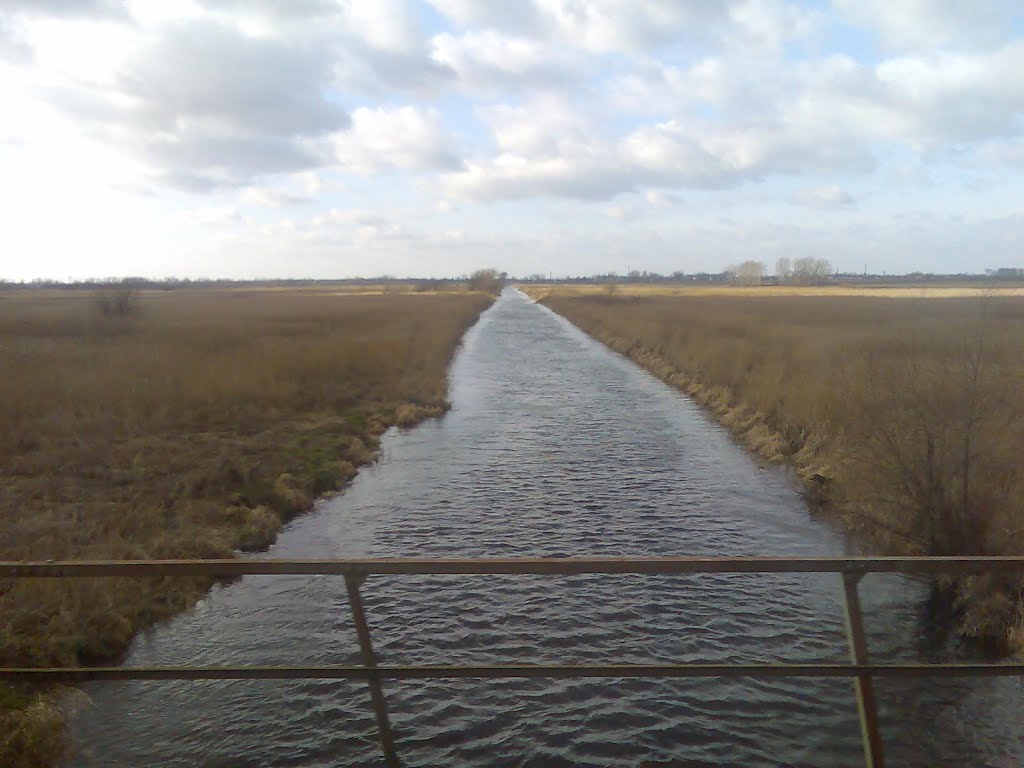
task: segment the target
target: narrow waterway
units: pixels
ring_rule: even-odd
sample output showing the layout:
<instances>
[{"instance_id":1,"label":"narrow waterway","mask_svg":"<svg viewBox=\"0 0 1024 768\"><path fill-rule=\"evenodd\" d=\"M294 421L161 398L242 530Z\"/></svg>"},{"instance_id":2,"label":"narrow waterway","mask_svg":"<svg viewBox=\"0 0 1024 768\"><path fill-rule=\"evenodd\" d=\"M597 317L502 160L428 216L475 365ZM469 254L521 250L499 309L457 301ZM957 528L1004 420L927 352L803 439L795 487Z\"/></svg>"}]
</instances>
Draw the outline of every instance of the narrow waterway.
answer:
<instances>
[{"instance_id":1,"label":"narrow waterway","mask_svg":"<svg viewBox=\"0 0 1024 768\"><path fill-rule=\"evenodd\" d=\"M595 342L548 310L509 288L469 333L451 371L452 410L442 418L385 436L380 463L364 469L346 491L290 524L266 557L488 556L829 555L844 553L843 537L810 515L784 469L761 467L688 399ZM373 577L363 589L381 663L792 661L846 662L841 593L836 577L815 575L704 575L683 577ZM700 681L457 681L386 683L386 693L402 759L407 766L613 766L636 765L851 766L863 764L851 682L806 680ZM231 682L93 684L85 688L93 702L74 719L78 766L367 766L381 764L365 684L354 682ZM341 578L249 577L213 591L197 608L137 639L127 665L308 664L360 663ZM884 681L877 686L888 755L893 766L1024 766L1024 690L1017 679ZM968 653L929 619L926 584L899 577L872 576L861 583L873 659L934 661Z\"/></svg>"}]
</instances>

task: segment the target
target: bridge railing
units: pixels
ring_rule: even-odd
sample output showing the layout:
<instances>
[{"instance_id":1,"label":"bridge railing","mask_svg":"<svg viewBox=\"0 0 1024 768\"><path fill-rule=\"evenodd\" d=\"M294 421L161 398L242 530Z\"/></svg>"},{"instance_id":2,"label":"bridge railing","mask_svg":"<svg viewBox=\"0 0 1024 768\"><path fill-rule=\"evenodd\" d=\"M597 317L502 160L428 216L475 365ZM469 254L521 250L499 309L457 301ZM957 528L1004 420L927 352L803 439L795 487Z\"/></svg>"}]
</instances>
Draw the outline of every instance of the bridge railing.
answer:
<instances>
[{"instance_id":1,"label":"bridge railing","mask_svg":"<svg viewBox=\"0 0 1024 768\"><path fill-rule=\"evenodd\" d=\"M302 667L278 666L0 668L0 680L70 683L95 680L333 679L366 679L386 765L400 766L381 681L465 678L674 678L709 677L744 678L807 677L852 679L860 721L866 766L880 768L885 764L873 682L878 677L1024 676L1024 663L914 664L872 664L869 659L858 589L860 579L870 572L959 575L989 571L1024 573L1024 557L862 557L828 558L730 557L594 558L450 559L385 558L377 559L287 560L266 559L0 562L0 579L112 577L234 577L246 575L335 575L344 577L363 665ZM686 663L675 664L380 665L375 654L360 587L368 576L447 575L676 575L711 573L833 573L842 577L850 664L757 663L753 664Z\"/></svg>"}]
</instances>

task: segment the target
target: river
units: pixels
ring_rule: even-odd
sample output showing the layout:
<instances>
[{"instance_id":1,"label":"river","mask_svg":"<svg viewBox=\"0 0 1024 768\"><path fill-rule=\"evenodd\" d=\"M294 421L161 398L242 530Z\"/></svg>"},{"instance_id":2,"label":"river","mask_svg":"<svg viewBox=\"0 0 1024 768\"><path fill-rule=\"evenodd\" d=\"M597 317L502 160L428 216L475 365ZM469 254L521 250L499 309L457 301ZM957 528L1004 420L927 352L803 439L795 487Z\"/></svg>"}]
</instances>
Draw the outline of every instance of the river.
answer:
<instances>
[{"instance_id":1,"label":"river","mask_svg":"<svg viewBox=\"0 0 1024 768\"><path fill-rule=\"evenodd\" d=\"M346 490L290 524L265 556L278 558L491 556L840 555L849 549L841 533L809 512L785 468L761 466L691 401L512 288L507 290L468 333L449 375L452 410L441 418L384 436L380 461L364 469ZM378 656L386 664L594 662L847 662L840 583L833 574L654 577L371 577L363 589ZM753 681L699 680L461 681L384 683L401 759L407 766L615 766L631 765L856 766L863 762L851 682L806 679ZM381 764L365 683L350 681L97 682L84 687L92 702L73 718L77 766L368 766ZM136 638L126 665L360 664L342 579L335 577L248 577L214 589L196 608ZM1016 679L879 681L876 685L889 764L896 766L1024 766L1023 688ZM970 657L942 623L930 620L927 583L899 576L870 575L861 584L872 660L937 660Z\"/></svg>"}]
</instances>

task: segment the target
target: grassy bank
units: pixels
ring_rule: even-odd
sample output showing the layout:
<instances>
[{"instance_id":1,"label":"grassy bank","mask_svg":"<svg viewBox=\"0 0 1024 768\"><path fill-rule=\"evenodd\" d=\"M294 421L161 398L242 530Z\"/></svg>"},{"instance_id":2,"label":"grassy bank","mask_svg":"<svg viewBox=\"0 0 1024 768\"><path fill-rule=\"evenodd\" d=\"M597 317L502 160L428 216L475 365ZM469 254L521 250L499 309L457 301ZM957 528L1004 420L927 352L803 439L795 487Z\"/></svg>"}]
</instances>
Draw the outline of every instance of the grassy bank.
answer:
<instances>
[{"instance_id":1,"label":"grassy bank","mask_svg":"<svg viewBox=\"0 0 1024 768\"><path fill-rule=\"evenodd\" d=\"M856 295L749 291L738 294L629 292L621 291L532 290L548 305L587 332L704 404L745 444L768 459L793 463L814 500L830 506L880 552L923 554L1024 554L1024 388L1024 299L1011 295L906 294L883 298ZM965 633L1024 645L1024 602L1020 578L985 576L955 584Z\"/></svg>"},{"instance_id":2,"label":"grassy bank","mask_svg":"<svg viewBox=\"0 0 1024 768\"><path fill-rule=\"evenodd\" d=\"M230 557L235 550L261 548L272 542L285 520L308 508L316 497L340 487L375 456L380 434L390 425L407 425L445 410L447 366L462 334L492 299L482 293L339 295L313 290L178 291L109 296L24 290L0 294L0 515L0 559L151 558ZM210 586L204 580L92 580L0 582L0 663L7 665L71 665L112 659L124 652L136 631L189 606ZM47 765L62 750L61 714L53 696L0 687L0 765Z\"/></svg>"}]
</instances>

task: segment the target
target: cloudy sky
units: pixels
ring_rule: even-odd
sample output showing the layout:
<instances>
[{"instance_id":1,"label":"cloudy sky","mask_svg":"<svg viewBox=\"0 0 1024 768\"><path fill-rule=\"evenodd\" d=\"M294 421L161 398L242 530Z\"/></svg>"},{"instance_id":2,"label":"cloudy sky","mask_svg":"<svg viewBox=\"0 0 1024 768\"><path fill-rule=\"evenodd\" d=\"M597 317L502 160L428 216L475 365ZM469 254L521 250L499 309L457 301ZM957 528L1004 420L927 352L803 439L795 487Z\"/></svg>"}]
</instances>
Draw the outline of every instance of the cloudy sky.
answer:
<instances>
[{"instance_id":1,"label":"cloudy sky","mask_svg":"<svg viewBox=\"0 0 1024 768\"><path fill-rule=\"evenodd\" d=\"M381 275L457 275L487 265L518 274L720 270L728 263L754 257L772 265L779 256L822 256L844 271L973 271L1024 264L1024 5L1017 0L85 0L0 0L0 278L117 276L334 277Z\"/></svg>"}]
</instances>

